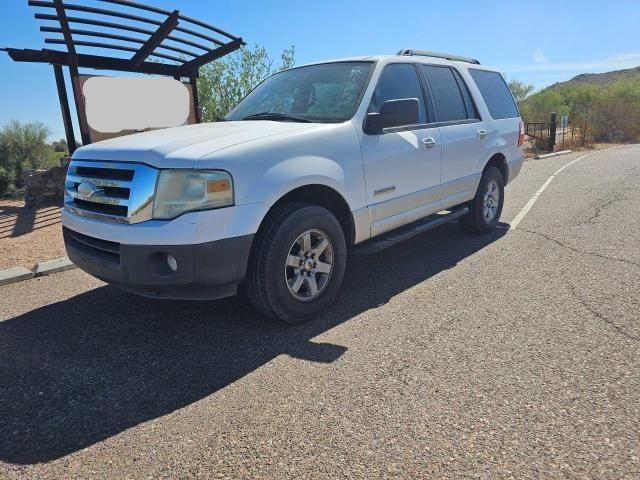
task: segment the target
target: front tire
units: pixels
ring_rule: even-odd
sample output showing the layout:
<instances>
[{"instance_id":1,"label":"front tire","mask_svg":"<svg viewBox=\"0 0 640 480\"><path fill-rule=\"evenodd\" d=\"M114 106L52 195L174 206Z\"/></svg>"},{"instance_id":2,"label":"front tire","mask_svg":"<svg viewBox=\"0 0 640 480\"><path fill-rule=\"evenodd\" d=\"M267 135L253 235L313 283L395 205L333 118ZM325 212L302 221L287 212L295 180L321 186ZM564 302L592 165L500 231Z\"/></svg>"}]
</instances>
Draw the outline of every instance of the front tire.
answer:
<instances>
[{"instance_id":1,"label":"front tire","mask_svg":"<svg viewBox=\"0 0 640 480\"><path fill-rule=\"evenodd\" d=\"M494 167L489 167L482 175L475 198L468 204L469 212L461 218L462 225L466 231L474 233L484 233L493 230L498 224L503 207L504 199L504 180L498 168Z\"/></svg>"},{"instance_id":2,"label":"front tire","mask_svg":"<svg viewBox=\"0 0 640 480\"><path fill-rule=\"evenodd\" d=\"M346 242L340 224L331 212L321 207L304 204L290 204L283 207L268 218L265 226L256 239L256 244L251 256L246 282L246 290L251 303L263 314L294 324L301 323L328 310L339 292L344 276L347 253Z\"/></svg>"}]
</instances>

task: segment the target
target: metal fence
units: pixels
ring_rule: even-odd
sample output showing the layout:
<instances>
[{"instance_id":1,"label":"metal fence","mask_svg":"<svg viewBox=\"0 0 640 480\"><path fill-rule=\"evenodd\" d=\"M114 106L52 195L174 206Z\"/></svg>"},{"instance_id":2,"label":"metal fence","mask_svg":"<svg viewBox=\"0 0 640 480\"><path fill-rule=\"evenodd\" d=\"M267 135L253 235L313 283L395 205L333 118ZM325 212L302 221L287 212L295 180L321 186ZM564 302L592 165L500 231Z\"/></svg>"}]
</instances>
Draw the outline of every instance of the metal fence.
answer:
<instances>
[{"instance_id":1,"label":"metal fence","mask_svg":"<svg viewBox=\"0 0 640 480\"><path fill-rule=\"evenodd\" d=\"M558 126L556 119L556 113L552 111L549 121L545 122L531 122L525 123L525 134L535 141L538 147L551 152L552 152L557 145L561 150L567 147L583 147L590 144L592 140L587 124L583 126L575 125L570 123L565 126Z\"/></svg>"}]
</instances>

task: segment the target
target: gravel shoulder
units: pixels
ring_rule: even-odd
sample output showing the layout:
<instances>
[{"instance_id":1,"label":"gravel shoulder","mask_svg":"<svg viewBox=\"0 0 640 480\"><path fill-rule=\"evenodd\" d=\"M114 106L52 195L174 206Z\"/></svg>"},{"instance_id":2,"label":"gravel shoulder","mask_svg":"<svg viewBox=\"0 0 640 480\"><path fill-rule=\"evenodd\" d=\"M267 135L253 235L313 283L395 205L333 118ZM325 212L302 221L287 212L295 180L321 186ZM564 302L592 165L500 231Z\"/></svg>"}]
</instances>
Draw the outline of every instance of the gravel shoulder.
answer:
<instances>
[{"instance_id":1,"label":"gravel shoulder","mask_svg":"<svg viewBox=\"0 0 640 480\"><path fill-rule=\"evenodd\" d=\"M0 270L20 266L30 269L37 263L65 256L66 254L62 237L60 219L61 208L56 206L49 206L36 209L24 207L24 201L0 200Z\"/></svg>"}]
</instances>

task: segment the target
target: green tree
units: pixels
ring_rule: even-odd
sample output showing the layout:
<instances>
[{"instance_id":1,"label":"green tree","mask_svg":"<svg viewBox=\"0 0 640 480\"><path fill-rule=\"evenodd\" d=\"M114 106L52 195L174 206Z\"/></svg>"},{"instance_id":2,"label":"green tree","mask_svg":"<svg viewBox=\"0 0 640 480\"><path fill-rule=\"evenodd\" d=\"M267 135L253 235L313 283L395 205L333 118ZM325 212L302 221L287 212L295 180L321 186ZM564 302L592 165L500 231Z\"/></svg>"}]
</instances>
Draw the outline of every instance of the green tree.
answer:
<instances>
[{"instance_id":1,"label":"green tree","mask_svg":"<svg viewBox=\"0 0 640 480\"><path fill-rule=\"evenodd\" d=\"M202 115L203 121L216 121L221 119L243 98L259 83L272 74L285 69L291 68L295 62L295 51L293 46L282 51L280 64L277 68L264 47L256 45L252 48L244 47L232 54L224 57L201 68L198 83L199 102L202 109Z\"/></svg>"},{"instance_id":2,"label":"green tree","mask_svg":"<svg viewBox=\"0 0 640 480\"><path fill-rule=\"evenodd\" d=\"M22 174L25 170L39 168L48 164L51 156L51 146L45 142L50 133L49 129L40 122L22 123L16 120L10 120L0 131L0 168L3 173L5 190L15 187L20 187L22 182Z\"/></svg>"},{"instance_id":3,"label":"green tree","mask_svg":"<svg viewBox=\"0 0 640 480\"><path fill-rule=\"evenodd\" d=\"M536 86L532 84L526 84L519 80L515 79L511 79L508 83L509 88L514 96L519 106L531 93L532 93Z\"/></svg>"},{"instance_id":4,"label":"green tree","mask_svg":"<svg viewBox=\"0 0 640 480\"><path fill-rule=\"evenodd\" d=\"M530 96L523 101L520 106L522 116L525 122L544 122L549 121L551 112L556 112L559 118L570 113L570 108L565 97L559 92L553 89L547 89Z\"/></svg>"},{"instance_id":5,"label":"green tree","mask_svg":"<svg viewBox=\"0 0 640 480\"><path fill-rule=\"evenodd\" d=\"M58 141L53 141L51 145L52 145L54 151L57 152L64 153L68 153L68 147L66 139L61 139Z\"/></svg>"}]
</instances>

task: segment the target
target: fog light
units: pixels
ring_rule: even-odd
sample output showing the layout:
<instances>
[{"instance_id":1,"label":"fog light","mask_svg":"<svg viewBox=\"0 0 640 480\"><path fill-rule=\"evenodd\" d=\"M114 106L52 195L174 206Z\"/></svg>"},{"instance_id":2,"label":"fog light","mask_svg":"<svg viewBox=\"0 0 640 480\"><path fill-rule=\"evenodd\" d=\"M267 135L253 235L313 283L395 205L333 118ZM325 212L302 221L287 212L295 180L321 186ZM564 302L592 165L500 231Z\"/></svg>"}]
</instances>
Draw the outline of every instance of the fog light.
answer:
<instances>
[{"instance_id":1,"label":"fog light","mask_svg":"<svg viewBox=\"0 0 640 480\"><path fill-rule=\"evenodd\" d=\"M177 271L178 266L177 264L177 260L172 255L168 254L166 256L166 261L169 269L173 272Z\"/></svg>"}]
</instances>

